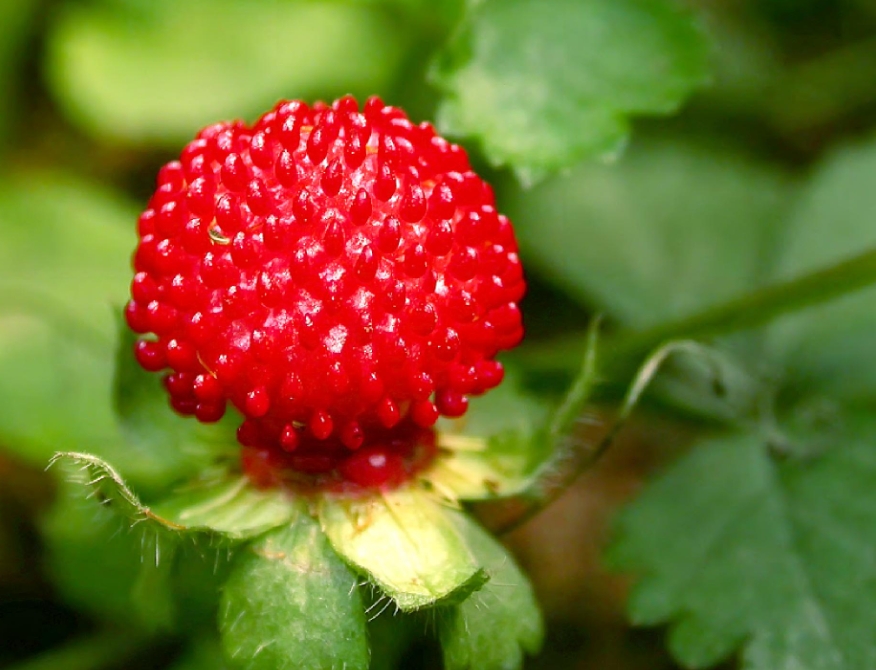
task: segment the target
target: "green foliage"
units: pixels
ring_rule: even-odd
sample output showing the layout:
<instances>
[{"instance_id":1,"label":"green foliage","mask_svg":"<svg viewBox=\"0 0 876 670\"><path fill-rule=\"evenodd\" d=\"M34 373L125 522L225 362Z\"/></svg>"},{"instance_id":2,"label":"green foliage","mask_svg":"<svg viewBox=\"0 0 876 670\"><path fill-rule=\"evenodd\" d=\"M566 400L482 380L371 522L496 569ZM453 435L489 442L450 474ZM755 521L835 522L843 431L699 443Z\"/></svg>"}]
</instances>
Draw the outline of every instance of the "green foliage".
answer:
<instances>
[{"instance_id":1,"label":"green foliage","mask_svg":"<svg viewBox=\"0 0 876 670\"><path fill-rule=\"evenodd\" d=\"M707 42L693 20L666 0L543 0L539 2L486 0L471 4L460 33L434 72L436 82L447 95L438 114L442 127L451 133L478 137L491 163L512 166L525 181L532 181L586 157L617 153L628 133L627 116L633 114L665 114L676 110L682 100L707 78Z\"/></svg>"},{"instance_id":2,"label":"green foliage","mask_svg":"<svg viewBox=\"0 0 876 670\"><path fill-rule=\"evenodd\" d=\"M301 515L292 525L271 532L246 549L238 559L223 590L220 624L226 654L233 666L255 670L296 670L303 667L318 670L368 670L369 654L365 629L365 618L356 578L332 550L317 523L307 515Z\"/></svg>"},{"instance_id":3,"label":"green foliage","mask_svg":"<svg viewBox=\"0 0 876 670\"><path fill-rule=\"evenodd\" d=\"M17 75L16 68L27 37L30 33L38 4L35 0L5 0L0 6L0 148L6 148L12 124L19 111L15 109L16 87L22 84Z\"/></svg>"},{"instance_id":4,"label":"green foliage","mask_svg":"<svg viewBox=\"0 0 876 670\"><path fill-rule=\"evenodd\" d=\"M762 285L768 277L772 255L782 237L782 222L793 192L789 179L774 167L727 148L681 140L636 142L618 165L583 164L570 173L524 193L518 193L509 202L510 213L519 221L518 233L527 258L560 287L585 303L593 303L630 327L645 327L719 303Z\"/></svg>"},{"instance_id":5,"label":"green foliage","mask_svg":"<svg viewBox=\"0 0 876 670\"><path fill-rule=\"evenodd\" d=\"M460 604L440 613L438 627L444 655L445 667L449 670L509 670L522 667L525 652L535 653L542 647L543 625L541 614L528 580L504 548L486 532L463 515L457 514L452 517L466 538L470 547L489 575L489 582Z\"/></svg>"},{"instance_id":6,"label":"green foliage","mask_svg":"<svg viewBox=\"0 0 876 670\"><path fill-rule=\"evenodd\" d=\"M874 563L876 511L872 493L876 484L876 453L872 448L873 420L852 418L845 430L823 436L825 452L815 460L776 461L763 438L751 432L705 442L653 483L619 519L620 536L609 556L614 563L643 576L631 596L630 613L636 624L673 623L668 644L682 664L698 669L719 662L743 644L744 667L757 670L791 667L838 670L873 667L876 657L870 633L876 598Z\"/></svg>"},{"instance_id":7,"label":"green foliage","mask_svg":"<svg viewBox=\"0 0 876 670\"><path fill-rule=\"evenodd\" d=\"M121 625L155 627L167 624L167 603L172 599L164 584L150 590L136 588L142 573L144 555L149 549L149 558L153 558L156 538L131 529L129 521L118 516L113 509L99 505L93 500L86 500L81 487L72 485L65 488L60 504L55 506L42 527L48 550L48 568L54 583L67 600L95 617ZM149 570L156 566L153 561Z\"/></svg>"},{"instance_id":8,"label":"green foliage","mask_svg":"<svg viewBox=\"0 0 876 670\"><path fill-rule=\"evenodd\" d=\"M112 457L120 457L123 444L110 405L112 378L112 349L115 332L111 306L123 302L130 277L127 263L135 238L121 226L135 217L135 208L119 196L82 179L63 174L27 173L6 178L0 188L0 225L3 231L3 243L0 247L0 401L3 407L0 430L5 447L35 464L44 465L55 450L84 448ZM153 453L125 452L125 468L129 475L149 480L158 468Z\"/></svg>"},{"instance_id":9,"label":"green foliage","mask_svg":"<svg viewBox=\"0 0 876 670\"><path fill-rule=\"evenodd\" d=\"M460 601L482 586L488 577L446 510L416 489L408 487L361 500L325 499L320 508L320 521L333 547L348 563L369 576L403 612L413 611L442 602Z\"/></svg>"},{"instance_id":10,"label":"green foliage","mask_svg":"<svg viewBox=\"0 0 876 670\"><path fill-rule=\"evenodd\" d=\"M281 97L330 98L350 92L365 96L388 87L406 46L405 34L393 29L393 23L375 9L325 2L274 2L270 0L156 0L150 3L128 2L70 4L56 18L49 35L48 72L51 89L68 114L94 135L136 143L159 143L176 149L200 128L217 120L255 117Z\"/></svg>"},{"instance_id":11,"label":"green foliage","mask_svg":"<svg viewBox=\"0 0 876 670\"><path fill-rule=\"evenodd\" d=\"M872 212L876 210L876 191L873 186L876 175L876 141L870 140L843 148L828 157L813 175L792 216L776 268L776 277L789 278L843 260L876 245L876 228L873 224ZM868 289L820 307L804 311L782 320L771 331L771 348L785 368L789 383L807 391L853 400L872 399L876 393L876 365L872 361L872 334L876 325L876 289Z\"/></svg>"}]
</instances>

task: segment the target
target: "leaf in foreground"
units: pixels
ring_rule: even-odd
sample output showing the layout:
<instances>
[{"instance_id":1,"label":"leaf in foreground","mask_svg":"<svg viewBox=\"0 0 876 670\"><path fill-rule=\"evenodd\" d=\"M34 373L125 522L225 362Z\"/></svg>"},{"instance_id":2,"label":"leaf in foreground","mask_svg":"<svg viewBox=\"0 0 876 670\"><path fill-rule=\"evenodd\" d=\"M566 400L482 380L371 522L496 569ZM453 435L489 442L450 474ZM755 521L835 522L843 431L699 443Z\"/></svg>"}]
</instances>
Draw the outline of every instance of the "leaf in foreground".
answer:
<instances>
[{"instance_id":1,"label":"leaf in foreground","mask_svg":"<svg viewBox=\"0 0 876 670\"><path fill-rule=\"evenodd\" d=\"M290 670L304 668L315 670L366 670L370 664L364 611L357 585L357 579L332 550L316 522L304 513L291 526L273 531L245 549L224 588L220 616L220 624L226 655L236 663L251 670Z\"/></svg>"},{"instance_id":2,"label":"leaf in foreground","mask_svg":"<svg viewBox=\"0 0 876 670\"><path fill-rule=\"evenodd\" d=\"M629 114L663 114L673 112L685 97L707 78L707 42L691 17L664 0L538 0L488 0L473 4L460 34L435 70L435 79L446 95L438 120L451 133L478 137L493 164L511 166L527 181L568 166L582 158L616 151L625 139Z\"/></svg>"},{"instance_id":3,"label":"leaf in foreground","mask_svg":"<svg viewBox=\"0 0 876 670\"><path fill-rule=\"evenodd\" d=\"M847 430L842 439L830 440L829 449L818 459L777 463L756 435L742 434L702 443L655 482L621 516L618 536L609 552L610 562L641 577L628 604L633 622L645 625L671 623L669 647L684 666L700 668L715 664L742 647L743 666L748 670L806 669L811 670L853 670L876 667L876 647L872 645L876 591L876 455L873 445L876 429L872 421Z\"/></svg>"},{"instance_id":4,"label":"leaf in foreground","mask_svg":"<svg viewBox=\"0 0 876 670\"><path fill-rule=\"evenodd\" d=\"M460 604L442 613L439 618L439 632L446 668L450 670L466 670L473 667L482 670L502 670L522 667L524 652L535 653L541 646L543 635L543 624L540 611L529 582L506 549L466 516L457 513L454 518L472 550L485 567L490 579L485 585Z\"/></svg>"}]
</instances>

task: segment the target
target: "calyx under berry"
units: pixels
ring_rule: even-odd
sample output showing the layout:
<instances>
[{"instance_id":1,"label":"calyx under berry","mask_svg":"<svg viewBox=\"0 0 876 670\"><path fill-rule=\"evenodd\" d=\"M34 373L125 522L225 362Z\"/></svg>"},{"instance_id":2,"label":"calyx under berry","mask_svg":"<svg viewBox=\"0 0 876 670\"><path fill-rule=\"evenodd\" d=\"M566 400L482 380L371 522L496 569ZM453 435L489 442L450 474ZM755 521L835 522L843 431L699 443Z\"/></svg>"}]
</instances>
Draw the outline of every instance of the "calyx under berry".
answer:
<instances>
[{"instance_id":1,"label":"calyx under berry","mask_svg":"<svg viewBox=\"0 0 876 670\"><path fill-rule=\"evenodd\" d=\"M246 448L274 455L292 470L307 471L279 454L324 455L322 466L344 479L380 485L358 463L357 449L382 450L395 465L392 478L409 471L388 433L431 427L440 415L459 417L466 412L469 396L481 394L501 383L503 373L496 352L516 346L523 333L518 303L526 288L509 219L497 212L492 189L472 171L464 149L439 137L430 123L413 124L402 111L371 97L360 111L355 99L347 96L330 105L283 101L249 127L240 121L209 126L159 173L157 189L139 220L131 299L126 308L127 322L136 333L151 334L137 342L136 358L147 371L169 370L164 382L175 411L209 423L221 418L229 401L246 417L237 435Z\"/></svg>"}]
</instances>

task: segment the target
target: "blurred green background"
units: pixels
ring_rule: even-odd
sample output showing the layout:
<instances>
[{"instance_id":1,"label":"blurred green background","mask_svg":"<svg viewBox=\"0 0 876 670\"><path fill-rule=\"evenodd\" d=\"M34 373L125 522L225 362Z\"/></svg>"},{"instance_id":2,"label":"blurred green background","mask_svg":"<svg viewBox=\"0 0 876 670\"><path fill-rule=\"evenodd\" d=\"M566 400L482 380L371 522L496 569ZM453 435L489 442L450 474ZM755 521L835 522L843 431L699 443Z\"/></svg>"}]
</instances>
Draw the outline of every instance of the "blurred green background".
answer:
<instances>
[{"instance_id":1,"label":"blurred green background","mask_svg":"<svg viewBox=\"0 0 876 670\"><path fill-rule=\"evenodd\" d=\"M443 118L450 128L467 130L447 98L455 90L458 108L484 92L457 90L434 74L437 62L467 56L445 48L467 18L464 0L431 2L424 0L0 0L0 667L44 668L26 659L132 616L125 588L89 589L96 582L131 584L131 574L116 574L137 557L114 526L96 512L51 511L59 489L45 467L52 452L65 449L93 451L117 464L141 492L160 489L168 469L185 468L185 457L133 443L120 432L110 402L116 339L114 311L127 299L136 216L153 188L155 174L202 126L224 118L254 119L281 98L333 99L343 94L379 95L417 120ZM594 141L590 157L526 190L506 164L525 176L542 176L515 166L513 153L498 154L487 131L460 138L497 187L499 205L516 223L531 288L524 305L529 336L518 357L544 389L576 366L576 347L566 345L596 310L607 314L609 330L646 328L876 243L876 141L876 2L859 0L690 0L695 22L707 32L710 78L676 114L635 119L627 150ZM598 558L612 511L638 489L644 477L685 443L688 429L672 411L644 412L614 451L547 513L509 538L536 583L550 626L545 651L532 668L646 669L673 668L658 633L629 628L622 614L626 582L602 569ZM860 317L846 319L844 329L800 329L789 319L761 339L741 343L742 357L756 361L769 349L772 373L781 368L803 388L814 379L854 396L875 377L854 363L872 341L872 293L831 307ZM168 634L157 647L118 668L213 668L210 642L189 646ZM416 649L403 667L431 667L435 655ZM83 668L103 667L100 648L82 651ZM673 112L669 105L620 107L626 112ZM560 66L572 72L591 65L572 60ZM520 133L497 119L501 131ZM617 55L599 54L611 66Z\"/></svg>"}]
</instances>

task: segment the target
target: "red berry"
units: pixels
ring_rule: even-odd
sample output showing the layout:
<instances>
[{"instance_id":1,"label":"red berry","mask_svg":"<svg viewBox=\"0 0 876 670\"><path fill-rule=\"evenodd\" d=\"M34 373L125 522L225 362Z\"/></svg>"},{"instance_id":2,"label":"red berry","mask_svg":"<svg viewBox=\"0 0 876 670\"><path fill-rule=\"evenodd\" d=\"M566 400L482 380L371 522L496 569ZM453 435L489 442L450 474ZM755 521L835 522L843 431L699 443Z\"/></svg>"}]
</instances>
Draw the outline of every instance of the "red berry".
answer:
<instances>
[{"instance_id":1,"label":"red berry","mask_svg":"<svg viewBox=\"0 0 876 670\"><path fill-rule=\"evenodd\" d=\"M400 442L385 439L396 432L429 431L439 415L460 416L468 409L468 395L484 392L501 382L502 367L493 360L497 352L518 344L523 333L518 302L526 288L509 220L496 212L493 190L472 171L464 150L438 136L430 124L413 125L402 112L372 97L362 111L349 95L330 106L284 100L249 127L240 122L216 124L207 128L159 173L156 192L138 222L140 241L134 260L136 272L125 317L133 331L154 334L137 345L137 359L146 370L173 369L166 386L176 409L206 422L219 420L228 401L247 417L238 432L247 468L262 485L274 480L262 471L281 462L286 470L335 473L360 485L381 485L399 478ZM378 434L383 446L374 451Z\"/></svg>"}]
</instances>

